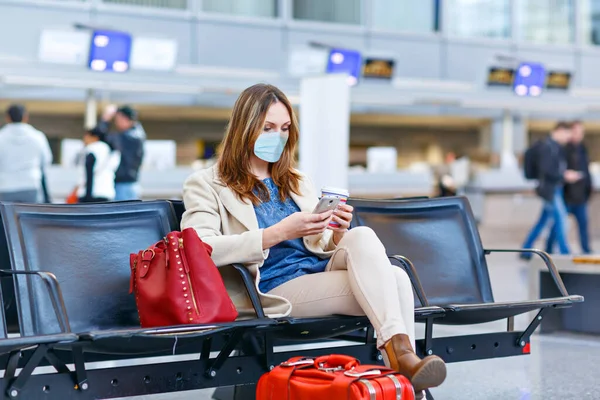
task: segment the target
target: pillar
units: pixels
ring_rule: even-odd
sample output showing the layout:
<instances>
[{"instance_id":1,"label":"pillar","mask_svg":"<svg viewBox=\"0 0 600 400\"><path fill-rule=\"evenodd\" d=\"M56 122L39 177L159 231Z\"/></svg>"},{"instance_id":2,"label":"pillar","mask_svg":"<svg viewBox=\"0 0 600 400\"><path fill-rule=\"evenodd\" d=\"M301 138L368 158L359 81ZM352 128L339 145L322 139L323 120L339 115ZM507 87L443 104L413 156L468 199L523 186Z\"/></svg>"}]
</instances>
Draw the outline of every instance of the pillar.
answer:
<instances>
[{"instance_id":1,"label":"pillar","mask_svg":"<svg viewBox=\"0 0 600 400\"><path fill-rule=\"evenodd\" d=\"M300 88L300 134L299 147L300 169L312 179L317 190L324 186L331 186L348 189L350 114L350 88L348 84L346 75L339 74L303 78Z\"/></svg>"},{"instance_id":2,"label":"pillar","mask_svg":"<svg viewBox=\"0 0 600 400\"><path fill-rule=\"evenodd\" d=\"M98 108L97 100L95 95L95 91L92 89L88 89L86 97L86 101L84 121L84 129L91 129L97 125L97 106Z\"/></svg>"},{"instance_id":3,"label":"pillar","mask_svg":"<svg viewBox=\"0 0 600 400\"><path fill-rule=\"evenodd\" d=\"M529 145L528 122L526 118L521 116L514 116L513 145L513 149L517 154L521 154L527 149Z\"/></svg>"},{"instance_id":4,"label":"pillar","mask_svg":"<svg viewBox=\"0 0 600 400\"><path fill-rule=\"evenodd\" d=\"M527 148L527 122L523 117L513 114L506 109L501 116L492 121L490 132L490 146L491 152L499 157L500 163L500 168L504 169L509 168L511 169L518 168L517 154L521 154Z\"/></svg>"}]
</instances>

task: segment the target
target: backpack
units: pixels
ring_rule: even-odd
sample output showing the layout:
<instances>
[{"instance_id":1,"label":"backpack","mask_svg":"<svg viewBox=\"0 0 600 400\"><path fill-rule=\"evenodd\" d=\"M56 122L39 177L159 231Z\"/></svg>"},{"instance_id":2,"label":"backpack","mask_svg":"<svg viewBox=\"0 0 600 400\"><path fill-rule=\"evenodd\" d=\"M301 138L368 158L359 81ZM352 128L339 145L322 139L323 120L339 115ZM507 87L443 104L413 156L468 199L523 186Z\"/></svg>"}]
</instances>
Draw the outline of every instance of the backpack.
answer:
<instances>
[{"instance_id":1,"label":"backpack","mask_svg":"<svg viewBox=\"0 0 600 400\"><path fill-rule=\"evenodd\" d=\"M531 180L539 178L539 151L542 145L542 141L538 140L527 149L524 154L524 174L526 179Z\"/></svg>"}]
</instances>

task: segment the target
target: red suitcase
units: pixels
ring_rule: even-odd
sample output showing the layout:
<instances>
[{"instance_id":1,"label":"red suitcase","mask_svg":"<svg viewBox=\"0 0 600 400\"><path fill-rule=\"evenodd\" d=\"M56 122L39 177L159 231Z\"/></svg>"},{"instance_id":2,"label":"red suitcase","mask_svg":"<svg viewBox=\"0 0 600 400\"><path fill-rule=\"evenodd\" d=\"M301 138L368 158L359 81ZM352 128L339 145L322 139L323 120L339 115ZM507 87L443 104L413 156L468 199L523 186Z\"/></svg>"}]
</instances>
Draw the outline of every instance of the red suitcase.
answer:
<instances>
[{"instance_id":1,"label":"red suitcase","mask_svg":"<svg viewBox=\"0 0 600 400\"><path fill-rule=\"evenodd\" d=\"M388 368L372 365L360 365L359 361L351 357L340 355L332 355L311 359L297 357L289 360L261 377L257 387L256 400L415 400L414 390L409 380L402 375Z\"/></svg>"}]
</instances>

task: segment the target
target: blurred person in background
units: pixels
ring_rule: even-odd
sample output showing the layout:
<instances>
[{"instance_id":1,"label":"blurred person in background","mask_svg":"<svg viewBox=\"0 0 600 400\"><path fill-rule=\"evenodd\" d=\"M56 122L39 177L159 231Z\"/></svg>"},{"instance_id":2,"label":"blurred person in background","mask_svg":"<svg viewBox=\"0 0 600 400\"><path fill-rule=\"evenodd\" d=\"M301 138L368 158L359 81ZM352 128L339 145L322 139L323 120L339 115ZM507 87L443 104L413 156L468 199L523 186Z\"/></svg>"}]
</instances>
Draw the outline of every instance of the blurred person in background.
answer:
<instances>
[{"instance_id":1,"label":"blurred person in background","mask_svg":"<svg viewBox=\"0 0 600 400\"><path fill-rule=\"evenodd\" d=\"M83 203L88 202L104 202L114 200L115 196L115 174L120 164L120 153L112 150L114 149L106 142L106 134L97 128L95 128L86 132L83 137L84 147L80 160L81 172L80 184L77 193L78 201Z\"/></svg>"},{"instance_id":2,"label":"blurred person in background","mask_svg":"<svg viewBox=\"0 0 600 400\"><path fill-rule=\"evenodd\" d=\"M438 197L449 197L457 195L457 186L454 178L452 174L452 170L451 166L456 160L456 154L453 152L448 152L445 157L444 163L437 167L436 171L438 186Z\"/></svg>"},{"instance_id":3,"label":"blurred person in background","mask_svg":"<svg viewBox=\"0 0 600 400\"><path fill-rule=\"evenodd\" d=\"M6 112L6 124L0 131L0 201L35 203L43 201L42 185L44 169L52 163L52 153L46 136L41 132L28 124L28 114L25 107L21 105L11 105Z\"/></svg>"},{"instance_id":4,"label":"blurred person in background","mask_svg":"<svg viewBox=\"0 0 600 400\"><path fill-rule=\"evenodd\" d=\"M564 191L564 198L567 208L567 212L573 215L576 219L579 231L579 236L582 252L585 254L591 254L589 239L589 234L587 206L592 193L592 181L589 169L589 158L587 149L583 141L585 134L585 129L582 121L574 121L571 140L565 148L567 164L567 168L581 173L583 178L574 182L565 184ZM546 251L552 254L556 238L556 234L555 229L552 229L548 238Z\"/></svg>"},{"instance_id":5,"label":"blurred person in background","mask_svg":"<svg viewBox=\"0 0 600 400\"><path fill-rule=\"evenodd\" d=\"M52 202L47 182L45 169L43 167L42 169L41 188L42 202L45 203L52 203Z\"/></svg>"},{"instance_id":6,"label":"blurred person in background","mask_svg":"<svg viewBox=\"0 0 600 400\"><path fill-rule=\"evenodd\" d=\"M114 106L108 106L102 116L102 120L98 127L99 131L106 134L106 142L119 152L121 156L120 164L115 175L115 200L119 201L126 200L134 200L139 198L139 187L138 183L140 167L141 167L144 155L144 143L146 138L146 134L137 117L137 112L132 108L128 106L124 106L117 108ZM113 121L116 132L109 132L109 126Z\"/></svg>"},{"instance_id":7,"label":"blurred person in background","mask_svg":"<svg viewBox=\"0 0 600 400\"><path fill-rule=\"evenodd\" d=\"M539 143L536 153L536 166L538 181L536 193L543 201L543 207L539 218L524 242L523 248L528 249L532 247L548 223L554 221L553 230L559 245L560 254L570 254L566 231L567 212L563 195L564 185L582 180L582 173L568 168L564 146L570 142L572 135L572 124L562 121L557 123L550 135ZM531 259L531 253L522 253L520 258Z\"/></svg>"}]
</instances>

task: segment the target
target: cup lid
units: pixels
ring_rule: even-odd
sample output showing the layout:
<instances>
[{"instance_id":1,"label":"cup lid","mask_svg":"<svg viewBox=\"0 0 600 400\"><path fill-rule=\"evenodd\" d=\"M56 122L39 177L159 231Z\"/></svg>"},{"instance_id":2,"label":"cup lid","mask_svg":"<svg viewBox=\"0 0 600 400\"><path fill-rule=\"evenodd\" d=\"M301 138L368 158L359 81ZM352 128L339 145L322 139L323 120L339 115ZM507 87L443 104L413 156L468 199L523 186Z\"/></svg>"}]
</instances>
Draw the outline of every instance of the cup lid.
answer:
<instances>
[{"instance_id":1,"label":"cup lid","mask_svg":"<svg viewBox=\"0 0 600 400\"><path fill-rule=\"evenodd\" d=\"M346 189L338 188L327 186L323 187L322 186L321 192L324 193L328 193L335 194L348 197L350 192Z\"/></svg>"}]
</instances>

